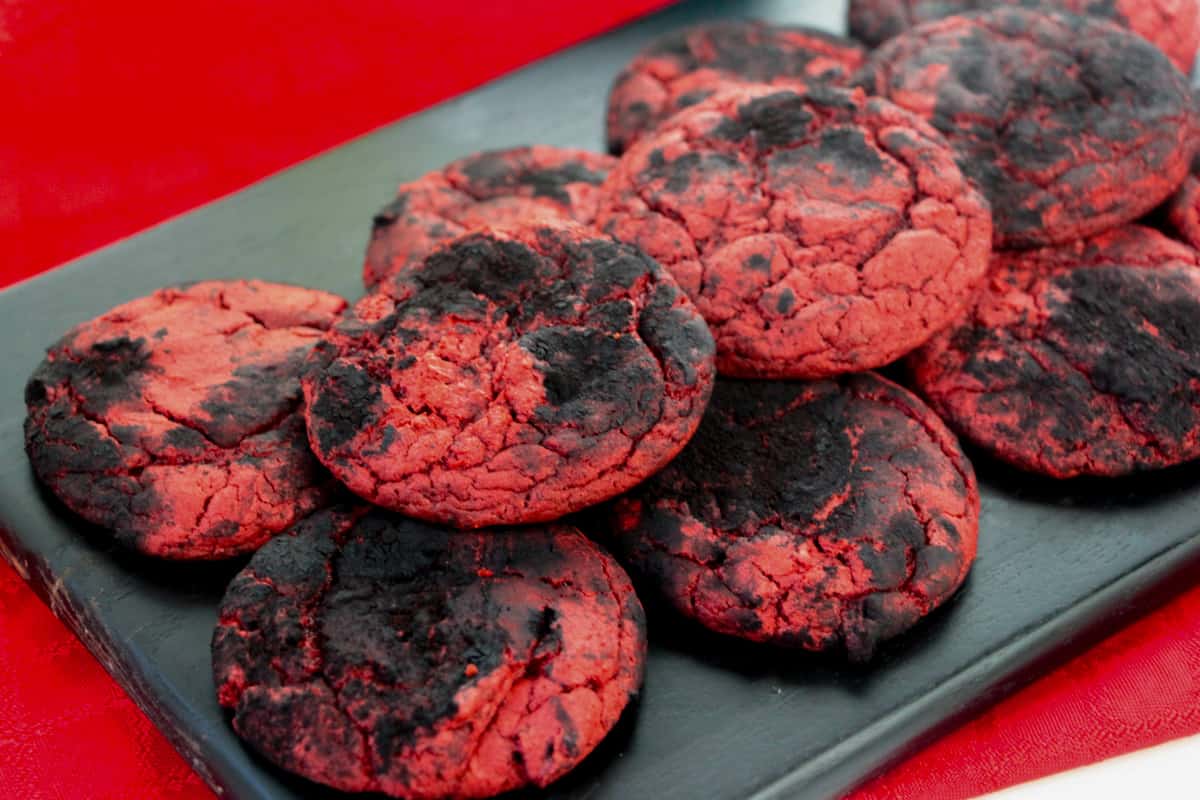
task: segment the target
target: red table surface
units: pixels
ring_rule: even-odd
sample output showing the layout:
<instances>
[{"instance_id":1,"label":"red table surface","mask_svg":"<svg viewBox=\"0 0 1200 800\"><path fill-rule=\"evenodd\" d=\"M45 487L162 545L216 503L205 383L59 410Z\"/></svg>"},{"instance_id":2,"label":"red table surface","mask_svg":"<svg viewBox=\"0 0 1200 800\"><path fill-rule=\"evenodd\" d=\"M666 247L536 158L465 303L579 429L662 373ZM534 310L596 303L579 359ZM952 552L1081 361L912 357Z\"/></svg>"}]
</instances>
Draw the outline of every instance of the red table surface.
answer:
<instances>
[{"instance_id":1,"label":"red table surface","mask_svg":"<svg viewBox=\"0 0 1200 800\"><path fill-rule=\"evenodd\" d=\"M137 0L0 0L0 287L229 192L296 161L664 4L664 0L564 4L548 0L333 3L308 0L211 0L202 4L152 4ZM955 731L855 794L854 800L962 798L1200 731L1200 588L1175 600ZM212 797L205 786L81 645L7 566L0 566L0 796L30 798Z\"/></svg>"}]
</instances>

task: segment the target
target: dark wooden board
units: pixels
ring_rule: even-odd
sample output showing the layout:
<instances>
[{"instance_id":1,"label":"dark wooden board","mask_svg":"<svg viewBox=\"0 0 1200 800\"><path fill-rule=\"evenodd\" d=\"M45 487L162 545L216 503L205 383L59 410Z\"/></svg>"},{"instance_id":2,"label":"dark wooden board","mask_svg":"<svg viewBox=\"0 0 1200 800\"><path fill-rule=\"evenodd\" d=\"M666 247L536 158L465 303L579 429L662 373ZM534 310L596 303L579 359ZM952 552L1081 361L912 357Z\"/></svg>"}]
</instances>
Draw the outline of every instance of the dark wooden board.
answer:
<instances>
[{"instance_id":1,"label":"dark wooden board","mask_svg":"<svg viewBox=\"0 0 1200 800\"><path fill-rule=\"evenodd\" d=\"M321 797L333 794L283 775L246 751L232 734L213 696L207 648L221 590L239 564L196 566L160 564L112 550L102 535L73 519L36 486L22 451L22 386L46 347L69 326L166 283L210 277L252 277L297 282L357 296L361 255L371 215L398 182L473 150L532 141L599 148L606 86L623 61L655 34L699 19L738 14L841 27L843 3L809 2L690 2L545 61L472 93L351 143L226 198L0 294L0 453L0 550L77 633L213 787L238 799ZM651 657L644 697L603 748L549 794L562 798L833 797L970 711L994 699L1186 582L1200 559L1200 468L1109 484L1055 486L980 462L984 491L980 557L971 579L954 602L865 668L734 644L705 635L661 611L651 610Z\"/></svg>"}]
</instances>

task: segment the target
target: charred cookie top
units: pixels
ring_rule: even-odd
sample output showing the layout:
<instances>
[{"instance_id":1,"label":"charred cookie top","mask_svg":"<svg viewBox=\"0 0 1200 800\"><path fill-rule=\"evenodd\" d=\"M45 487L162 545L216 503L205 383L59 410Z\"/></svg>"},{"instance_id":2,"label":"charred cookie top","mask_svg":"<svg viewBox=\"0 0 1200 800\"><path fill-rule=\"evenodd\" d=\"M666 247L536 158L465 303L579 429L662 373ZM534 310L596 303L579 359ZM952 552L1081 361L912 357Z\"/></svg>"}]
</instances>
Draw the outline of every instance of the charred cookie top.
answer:
<instances>
[{"instance_id":1,"label":"charred cookie top","mask_svg":"<svg viewBox=\"0 0 1200 800\"><path fill-rule=\"evenodd\" d=\"M733 20L699 25L665 34L638 55L616 78L609 96L607 119L608 141L611 152L619 154L674 113L702 101L721 88L748 83L763 83L802 91L817 84L844 85L863 64L866 50L851 40L806 27L772 25L752 20Z\"/></svg>"},{"instance_id":2,"label":"charred cookie top","mask_svg":"<svg viewBox=\"0 0 1200 800\"><path fill-rule=\"evenodd\" d=\"M851 34L868 45L874 47L920 23L976 11L986 11L1006 4L1046 12L1060 11L1103 17L1135 32L1159 47L1183 73L1191 74L1200 41L1200 5L1192 0L1055 0L918 0L849 0L849 25Z\"/></svg>"},{"instance_id":3,"label":"charred cookie top","mask_svg":"<svg viewBox=\"0 0 1200 800\"><path fill-rule=\"evenodd\" d=\"M120 306L73 329L50 349L26 386L25 446L37 477L73 511L110 531L123 543L153 555L187 560L225 557L251 551L330 498L334 482L308 451L298 377L309 351L346 305L341 298L319 291L255 281L214 281L163 290Z\"/></svg>"},{"instance_id":4,"label":"charred cookie top","mask_svg":"<svg viewBox=\"0 0 1200 800\"><path fill-rule=\"evenodd\" d=\"M376 215L363 273L364 284L369 290L392 276L419 263L437 247L473 228L518 223L536 219L566 219L590 225L594 220L600 186L615 162L613 157L581 150L540 145L482 152L451 163L412 182L400 185L396 198Z\"/></svg>"},{"instance_id":5,"label":"charred cookie top","mask_svg":"<svg viewBox=\"0 0 1200 800\"><path fill-rule=\"evenodd\" d=\"M614 504L614 551L685 614L718 632L747 639L820 651L844 651L854 660L868 659L879 642L903 632L952 595L965 578L976 554L979 496L973 471L954 438L936 416L912 394L873 374L865 373L816 383L718 381L704 421L692 442L670 466Z\"/></svg>"},{"instance_id":6,"label":"charred cookie top","mask_svg":"<svg viewBox=\"0 0 1200 800\"><path fill-rule=\"evenodd\" d=\"M655 472L678 452L695 430L710 393L714 372L712 338L697 311L669 275L641 251L570 223L536 224L467 234L438 250L383 291L362 300L315 350L304 380L310 439L320 459L355 492L376 504L420 518L469 528L550 520L614 496Z\"/></svg>"},{"instance_id":7,"label":"charred cookie top","mask_svg":"<svg viewBox=\"0 0 1200 800\"><path fill-rule=\"evenodd\" d=\"M765 86L727 90L677 115L629 151L609 176L597 225L621 240L637 244L671 272L704 315L716 338L719 371L733 376L814 378L881 366L914 349L961 312L986 268L993 236L987 204L959 171L948 143L925 122L887 101L844 90L823 89L804 94Z\"/></svg>"},{"instance_id":8,"label":"charred cookie top","mask_svg":"<svg viewBox=\"0 0 1200 800\"><path fill-rule=\"evenodd\" d=\"M1193 154L1192 136L1197 119L1187 80L1158 49L1139 36L1103 19L1065 14L1045 14L1019 9L1004 9L924 23L889 41L872 55L858 80L863 86L930 120L956 147L960 165L992 202L998 247L1020 248L1072 241L1141 217L1168 197L1185 177Z\"/></svg>"},{"instance_id":9,"label":"charred cookie top","mask_svg":"<svg viewBox=\"0 0 1200 800\"><path fill-rule=\"evenodd\" d=\"M1111 476L1177 464L1200 456L1200 256L1196 251L1145 227L1127 226L1079 243L1025 252L997 254L979 301L969 315L910 358L914 384L952 427L996 456L1021 468L1063 479L1080 475Z\"/></svg>"},{"instance_id":10,"label":"charred cookie top","mask_svg":"<svg viewBox=\"0 0 1200 800\"><path fill-rule=\"evenodd\" d=\"M528 785L545 786L571 769L605 737L642 683L646 645L644 615L627 576L616 563L575 529L561 526L460 534L380 511L340 509L319 513L261 549L226 590L212 647L214 675L220 704L233 710L233 724L239 735L275 764L310 779L346 791L373 791L406 798L482 798Z\"/></svg>"}]
</instances>

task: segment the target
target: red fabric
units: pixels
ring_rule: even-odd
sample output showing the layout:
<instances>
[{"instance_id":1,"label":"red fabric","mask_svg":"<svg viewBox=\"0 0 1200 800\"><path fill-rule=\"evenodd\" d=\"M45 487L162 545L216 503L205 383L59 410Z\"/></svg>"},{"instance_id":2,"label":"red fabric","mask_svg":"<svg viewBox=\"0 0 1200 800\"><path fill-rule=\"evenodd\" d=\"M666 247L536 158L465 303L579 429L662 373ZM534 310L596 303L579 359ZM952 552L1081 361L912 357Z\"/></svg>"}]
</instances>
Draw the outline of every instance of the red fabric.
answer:
<instances>
[{"instance_id":1,"label":"red fabric","mask_svg":"<svg viewBox=\"0 0 1200 800\"><path fill-rule=\"evenodd\" d=\"M961 800L1200 732L1200 586L1150 614L980 715L865 787L846 800Z\"/></svg>"},{"instance_id":2,"label":"red fabric","mask_svg":"<svg viewBox=\"0 0 1200 800\"><path fill-rule=\"evenodd\" d=\"M0 285L14 281L234 189L298 160L659 5L666 0L565 4L549 0L405 2L318 3L311 0L216 0L201 4L153 4L135 0L0 0L0 251ZM1198 588L973 721L854 795L854 800L949 800L965 797L1200 730L1200 592ZM212 797L199 780L81 646L7 567L0 565L0 797L45 798Z\"/></svg>"},{"instance_id":3,"label":"red fabric","mask_svg":"<svg viewBox=\"0 0 1200 800\"><path fill-rule=\"evenodd\" d=\"M88 798L119 800L130 798L170 797L182 800L208 800L212 793L75 637L50 612L7 564L0 561L0 797L33 800Z\"/></svg>"}]
</instances>

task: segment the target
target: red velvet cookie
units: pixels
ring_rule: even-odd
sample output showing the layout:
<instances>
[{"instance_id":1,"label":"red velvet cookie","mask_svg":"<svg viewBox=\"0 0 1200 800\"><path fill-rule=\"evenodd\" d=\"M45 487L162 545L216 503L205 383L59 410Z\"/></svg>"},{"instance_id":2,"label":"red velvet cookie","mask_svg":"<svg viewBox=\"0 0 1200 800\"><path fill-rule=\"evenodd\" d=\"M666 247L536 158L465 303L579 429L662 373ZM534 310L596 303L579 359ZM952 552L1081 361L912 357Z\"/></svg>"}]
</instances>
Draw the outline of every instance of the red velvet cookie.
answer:
<instances>
[{"instance_id":1,"label":"red velvet cookie","mask_svg":"<svg viewBox=\"0 0 1200 800\"><path fill-rule=\"evenodd\" d=\"M849 26L852 35L873 48L917 24L974 11L984 11L1007 5L1042 11L1059 11L1103 17L1142 36L1160 48L1183 73L1191 74L1200 44L1200 5L1194 0L849 0Z\"/></svg>"},{"instance_id":2,"label":"red velvet cookie","mask_svg":"<svg viewBox=\"0 0 1200 800\"><path fill-rule=\"evenodd\" d=\"M932 411L910 393L871 372L812 383L718 381L711 404L693 441L668 468L614 504L614 546L619 557L655 585L680 612L721 633L756 641L820 651L844 651L855 661L869 658L879 642L902 633L949 598L964 580L975 557L980 501L973 471L955 440Z\"/></svg>"},{"instance_id":3,"label":"red velvet cookie","mask_svg":"<svg viewBox=\"0 0 1200 800\"><path fill-rule=\"evenodd\" d=\"M1061 479L1081 475L1112 476L1178 464L1200 456L1200 254L1143 226L1127 226L1080 243L1032 251L997 254L985 288L972 312L911 357L913 382L951 427L997 457L1025 469Z\"/></svg>"},{"instance_id":4,"label":"red velvet cookie","mask_svg":"<svg viewBox=\"0 0 1200 800\"><path fill-rule=\"evenodd\" d=\"M1167 217L1172 228L1182 239L1193 247L1200 248L1200 154L1193 161L1190 171L1180 187L1167 204Z\"/></svg>"},{"instance_id":5,"label":"red velvet cookie","mask_svg":"<svg viewBox=\"0 0 1200 800\"><path fill-rule=\"evenodd\" d=\"M1092 17L1008 9L944 19L920 25L887 42L873 54L857 81L870 90L930 120L958 150L960 168L979 185L993 206L997 247L1021 248L1073 241L1137 219L1167 199L1185 178L1195 149L1191 139L1198 119L1187 80L1153 44L1109 21Z\"/></svg>"},{"instance_id":6,"label":"red velvet cookie","mask_svg":"<svg viewBox=\"0 0 1200 800\"><path fill-rule=\"evenodd\" d=\"M319 458L352 490L373 503L420 518L470 528L551 520L617 495L665 466L690 438L706 406L714 375L712 338L697 311L670 276L641 251L571 223L537 224L469 234L436 251L381 292L364 298L315 350L304 379L310 441Z\"/></svg>"},{"instance_id":7,"label":"red velvet cookie","mask_svg":"<svg viewBox=\"0 0 1200 800\"><path fill-rule=\"evenodd\" d=\"M545 786L572 769L606 736L642 683L646 645L643 611L625 574L611 558L574 529L565 526L459 534L384 512L341 509L317 514L262 548L226 590L212 647L214 675L220 704L232 710L235 731L271 762L307 778L345 791L380 792L403 798L483 798L524 786Z\"/></svg>"},{"instance_id":8,"label":"red velvet cookie","mask_svg":"<svg viewBox=\"0 0 1200 800\"><path fill-rule=\"evenodd\" d=\"M719 371L735 376L814 378L885 365L918 346L960 314L986 269L993 234L987 204L962 175L945 140L923 121L888 102L859 93L823 88L804 95L765 86L726 91L678 114L624 155L605 185L606 199L596 224L619 239L638 245L667 268L694 301L711 327L717 343Z\"/></svg>"},{"instance_id":9,"label":"red velvet cookie","mask_svg":"<svg viewBox=\"0 0 1200 800\"><path fill-rule=\"evenodd\" d=\"M181 559L212 559L250 552L330 499L335 484L308 450L298 377L309 351L346 305L341 298L319 291L254 281L216 281L166 289L123 305L72 330L51 349L26 386L25 446L37 477L73 511L112 532L120 542L152 555Z\"/></svg>"},{"instance_id":10,"label":"red velvet cookie","mask_svg":"<svg viewBox=\"0 0 1200 800\"><path fill-rule=\"evenodd\" d=\"M610 156L580 150L538 145L479 153L451 163L416 180L400 186L396 198L376 215L363 272L363 283L369 290L396 273L420 263L434 249L472 228L525 222L535 219L566 219L590 225L594 220L600 185L616 161Z\"/></svg>"},{"instance_id":11,"label":"red velvet cookie","mask_svg":"<svg viewBox=\"0 0 1200 800\"><path fill-rule=\"evenodd\" d=\"M867 51L854 41L809 28L797 26L776 26L752 20L735 20L703 24L664 35L644 50L616 77L608 100L607 133L610 152L621 153L677 111L700 102L720 89L748 83L761 83L802 91L819 84L844 85L863 64Z\"/></svg>"}]
</instances>

